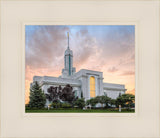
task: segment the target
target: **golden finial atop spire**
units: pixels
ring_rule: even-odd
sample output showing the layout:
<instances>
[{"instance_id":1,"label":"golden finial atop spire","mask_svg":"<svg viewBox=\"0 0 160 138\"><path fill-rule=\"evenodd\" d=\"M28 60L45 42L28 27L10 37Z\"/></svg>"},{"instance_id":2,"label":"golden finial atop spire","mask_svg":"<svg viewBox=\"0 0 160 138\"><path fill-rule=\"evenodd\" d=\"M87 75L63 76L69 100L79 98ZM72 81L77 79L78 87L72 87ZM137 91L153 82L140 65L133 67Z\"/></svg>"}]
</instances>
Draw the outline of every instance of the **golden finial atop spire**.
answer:
<instances>
[{"instance_id":1,"label":"golden finial atop spire","mask_svg":"<svg viewBox=\"0 0 160 138\"><path fill-rule=\"evenodd\" d=\"M69 48L69 32L67 32L68 40L68 50Z\"/></svg>"}]
</instances>

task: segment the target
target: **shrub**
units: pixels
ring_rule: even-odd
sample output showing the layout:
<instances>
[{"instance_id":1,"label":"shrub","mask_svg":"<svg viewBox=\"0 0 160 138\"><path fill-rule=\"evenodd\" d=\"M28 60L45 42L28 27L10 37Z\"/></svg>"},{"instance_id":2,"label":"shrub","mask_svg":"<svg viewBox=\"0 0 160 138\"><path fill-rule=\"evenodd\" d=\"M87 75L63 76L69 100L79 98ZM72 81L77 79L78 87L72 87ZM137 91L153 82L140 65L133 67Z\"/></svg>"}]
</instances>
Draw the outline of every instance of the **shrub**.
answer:
<instances>
[{"instance_id":1,"label":"shrub","mask_svg":"<svg viewBox=\"0 0 160 138\"><path fill-rule=\"evenodd\" d=\"M51 107L55 108L59 108L63 105L62 104L58 102L59 103L54 103L54 101L51 105Z\"/></svg>"},{"instance_id":2,"label":"shrub","mask_svg":"<svg viewBox=\"0 0 160 138\"><path fill-rule=\"evenodd\" d=\"M63 108L71 108L72 107L71 104L67 103L62 103L61 106Z\"/></svg>"},{"instance_id":3,"label":"shrub","mask_svg":"<svg viewBox=\"0 0 160 138\"><path fill-rule=\"evenodd\" d=\"M84 98L80 98L82 99L77 99L74 103L74 105L78 106L79 108L83 109L84 105L85 107L85 102Z\"/></svg>"}]
</instances>

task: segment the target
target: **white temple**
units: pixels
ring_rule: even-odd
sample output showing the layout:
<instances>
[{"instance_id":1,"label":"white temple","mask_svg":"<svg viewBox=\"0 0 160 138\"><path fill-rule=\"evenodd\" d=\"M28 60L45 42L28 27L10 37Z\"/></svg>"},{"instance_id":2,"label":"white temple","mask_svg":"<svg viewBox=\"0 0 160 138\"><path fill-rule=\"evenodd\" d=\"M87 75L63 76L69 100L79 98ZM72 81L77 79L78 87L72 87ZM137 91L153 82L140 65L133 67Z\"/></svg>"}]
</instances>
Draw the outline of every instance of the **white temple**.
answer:
<instances>
[{"instance_id":1,"label":"white temple","mask_svg":"<svg viewBox=\"0 0 160 138\"><path fill-rule=\"evenodd\" d=\"M69 84L73 87L73 91L75 91L76 97L77 95L80 99L83 94L83 99L84 97L86 101L87 100L94 97L103 95L107 95L109 97L113 99L115 99L120 95L118 94L123 94L126 92L125 85L119 84L107 83L103 82L103 72L96 71L84 69L79 70L81 71L76 72L76 68L74 67L73 66L73 53L69 46L69 33L68 35L68 46L66 50L65 49L64 60L64 69L62 69L62 75L58 77L42 76L34 76L33 79L33 84L36 80L42 86L42 90L46 93L47 93L47 89L51 86L57 86L61 85L63 87Z\"/></svg>"}]
</instances>

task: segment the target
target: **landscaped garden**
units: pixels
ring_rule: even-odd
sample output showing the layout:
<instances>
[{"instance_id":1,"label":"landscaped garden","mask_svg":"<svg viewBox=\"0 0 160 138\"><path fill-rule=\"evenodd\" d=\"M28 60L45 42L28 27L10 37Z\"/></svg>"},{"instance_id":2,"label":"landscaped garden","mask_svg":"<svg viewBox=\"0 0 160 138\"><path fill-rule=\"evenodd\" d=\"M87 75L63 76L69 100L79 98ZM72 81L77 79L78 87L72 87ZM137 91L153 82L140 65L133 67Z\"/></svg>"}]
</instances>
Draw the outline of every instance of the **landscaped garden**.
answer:
<instances>
[{"instance_id":1,"label":"landscaped garden","mask_svg":"<svg viewBox=\"0 0 160 138\"><path fill-rule=\"evenodd\" d=\"M30 110L26 110L26 113L129 113L134 113L134 109L130 110L122 109L122 111L120 112L119 111L118 109L94 109L88 110L90 109L85 110L79 109L51 109L49 110L45 108L43 109L39 109L33 110L35 109Z\"/></svg>"},{"instance_id":2,"label":"landscaped garden","mask_svg":"<svg viewBox=\"0 0 160 138\"><path fill-rule=\"evenodd\" d=\"M52 87L54 86L49 87L47 91L49 93L45 94L42 90L41 87L36 81L35 84L31 87L30 92L30 100L29 104L26 104L26 113L121 113L133 113L135 112L134 107L135 109L135 96L131 94L125 94L121 95L121 94L116 98L118 99L112 99L106 95L101 96L97 96L85 101L85 100L82 93L80 97L76 96L75 92L74 92L72 87L68 84L63 89L61 86L57 87ZM46 104L46 99L50 105L46 106Z\"/></svg>"}]
</instances>

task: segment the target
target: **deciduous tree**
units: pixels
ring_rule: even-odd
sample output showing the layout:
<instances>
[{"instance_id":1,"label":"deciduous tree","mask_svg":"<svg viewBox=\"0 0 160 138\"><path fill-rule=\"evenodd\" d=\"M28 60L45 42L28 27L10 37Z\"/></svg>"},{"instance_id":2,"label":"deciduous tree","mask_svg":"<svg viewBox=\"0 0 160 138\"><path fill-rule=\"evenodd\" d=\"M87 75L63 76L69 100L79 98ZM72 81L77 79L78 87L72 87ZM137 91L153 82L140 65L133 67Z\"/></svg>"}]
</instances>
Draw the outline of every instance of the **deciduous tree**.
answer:
<instances>
[{"instance_id":1,"label":"deciduous tree","mask_svg":"<svg viewBox=\"0 0 160 138\"><path fill-rule=\"evenodd\" d=\"M85 102L84 98L80 98L82 99L77 99L74 103L74 105L78 106L79 108L83 109L84 105L85 107Z\"/></svg>"},{"instance_id":2,"label":"deciduous tree","mask_svg":"<svg viewBox=\"0 0 160 138\"><path fill-rule=\"evenodd\" d=\"M116 106L118 107L120 105L123 107L128 107L129 110L131 106L132 108L132 106L135 101L135 96L131 94L124 94L120 96L116 99Z\"/></svg>"}]
</instances>

